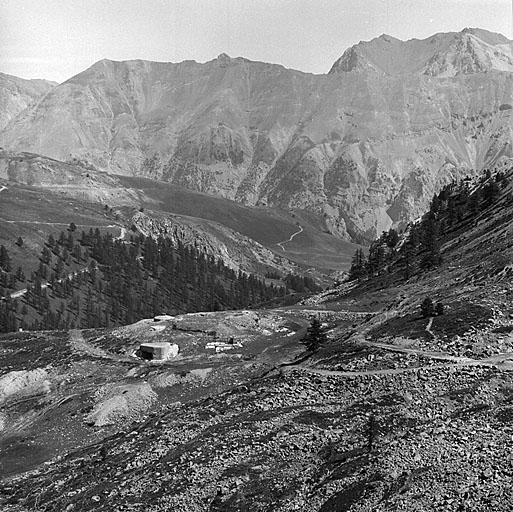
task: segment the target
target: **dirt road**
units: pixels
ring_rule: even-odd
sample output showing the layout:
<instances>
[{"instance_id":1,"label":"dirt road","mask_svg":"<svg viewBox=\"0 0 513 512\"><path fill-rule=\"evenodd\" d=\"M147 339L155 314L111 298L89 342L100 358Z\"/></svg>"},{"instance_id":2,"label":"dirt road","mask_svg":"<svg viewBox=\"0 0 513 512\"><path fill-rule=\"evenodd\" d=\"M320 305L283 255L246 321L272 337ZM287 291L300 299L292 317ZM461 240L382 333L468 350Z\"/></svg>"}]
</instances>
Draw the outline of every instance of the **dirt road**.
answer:
<instances>
[{"instance_id":1,"label":"dirt road","mask_svg":"<svg viewBox=\"0 0 513 512\"><path fill-rule=\"evenodd\" d=\"M291 235L288 240L283 241L276 244L277 245L281 247L284 252L285 250L285 249L282 244L288 243L292 241L294 238L296 236L303 232L303 227L301 226L299 226L299 230Z\"/></svg>"}]
</instances>

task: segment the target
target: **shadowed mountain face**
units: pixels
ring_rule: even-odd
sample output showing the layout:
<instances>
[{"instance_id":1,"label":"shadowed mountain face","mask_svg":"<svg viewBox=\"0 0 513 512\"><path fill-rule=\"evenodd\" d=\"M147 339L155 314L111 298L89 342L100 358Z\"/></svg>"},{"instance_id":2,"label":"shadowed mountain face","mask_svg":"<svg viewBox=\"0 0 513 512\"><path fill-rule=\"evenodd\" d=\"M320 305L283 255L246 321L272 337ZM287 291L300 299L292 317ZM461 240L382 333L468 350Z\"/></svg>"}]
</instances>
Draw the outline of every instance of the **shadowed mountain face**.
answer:
<instances>
[{"instance_id":1,"label":"shadowed mountain face","mask_svg":"<svg viewBox=\"0 0 513 512\"><path fill-rule=\"evenodd\" d=\"M0 145L13 150L34 151L63 161L76 157L112 173L152 178L248 204L307 209L323 217L329 230L346 238L371 240L383 230L416 217L425 209L428 198L446 182L511 156L511 137L513 94L513 62L512 43L502 36L477 29L467 29L460 33L438 34L428 39L404 42L385 36L352 47L335 63L329 75L311 75L273 65L223 55L202 65L190 60L179 64L138 61L116 62L104 60L52 90L36 106L21 113L0 135Z\"/></svg>"},{"instance_id":2,"label":"shadowed mountain face","mask_svg":"<svg viewBox=\"0 0 513 512\"><path fill-rule=\"evenodd\" d=\"M28 106L36 102L52 88L57 84L44 80L27 80L6 74L0 73L0 129L2 129L17 115Z\"/></svg>"}]
</instances>

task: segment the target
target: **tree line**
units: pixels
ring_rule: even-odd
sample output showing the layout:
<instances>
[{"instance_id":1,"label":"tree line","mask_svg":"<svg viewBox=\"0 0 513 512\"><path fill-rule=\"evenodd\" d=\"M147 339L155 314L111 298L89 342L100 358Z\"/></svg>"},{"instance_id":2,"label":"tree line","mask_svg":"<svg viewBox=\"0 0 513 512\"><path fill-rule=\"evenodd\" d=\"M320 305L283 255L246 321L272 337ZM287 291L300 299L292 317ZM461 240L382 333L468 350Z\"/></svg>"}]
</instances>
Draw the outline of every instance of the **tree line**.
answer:
<instances>
[{"instance_id":1,"label":"tree line","mask_svg":"<svg viewBox=\"0 0 513 512\"><path fill-rule=\"evenodd\" d=\"M116 239L111 233L103 233L98 229L78 234L73 224L69 229L56 237L50 235L40 254L37 268L26 278L21 267L13 270L11 258L4 246L0 246L0 296L5 298L0 302L0 332L10 332L20 328L32 330L104 327L122 325L163 313L174 315L191 312L246 308L284 294L286 290L253 275L227 267L222 261L196 248L162 237L157 239L133 234L128 242ZM18 281L26 286L26 293L16 300L10 297Z\"/></svg>"}]
</instances>

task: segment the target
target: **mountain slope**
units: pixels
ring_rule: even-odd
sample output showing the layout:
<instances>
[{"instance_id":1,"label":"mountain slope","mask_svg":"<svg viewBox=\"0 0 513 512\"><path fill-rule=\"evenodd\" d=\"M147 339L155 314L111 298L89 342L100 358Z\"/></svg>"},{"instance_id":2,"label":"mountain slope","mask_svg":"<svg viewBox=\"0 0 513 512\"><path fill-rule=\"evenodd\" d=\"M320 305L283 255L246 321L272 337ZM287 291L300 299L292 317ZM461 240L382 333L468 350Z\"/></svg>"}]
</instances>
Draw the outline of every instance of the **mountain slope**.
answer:
<instances>
[{"instance_id":1,"label":"mountain slope","mask_svg":"<svg viewBox=\"0 0 513 512\"><path fill-rule=\"evenodd\" d=\"M23 110L29 106L35 103L40 99L52 88L58 84L44 80L26 80L10 75L0 73L0 130L4 128L7 124Z\"/></svg>"},{"instance_id":2,"label":"mountain slope","mask_svg":"<svg viewBox=\"0 0 513 512\"><path fill-rule=\"evenodd\" d=\"M427 205L425 200L450 180L494 164L504 156L511 157L513 88L510 78L511 43L502 36L477 29L467 29L458 34L438 34L426 40L404 42L385 36L353 47L328 75L311 75L274 65L223 55L202 65L190 60L178 64L137 61L118 62L103 60L52 90L39 104L19 115L0 135L0 143L8 148L41 153L60 160L78 158L112 173L151 178L252 205L305 209L319 216L331 232L347 239L370 241L393 224L397 226L419 216Z\"/></svg>"},{"instance_id":3,"label":"mountain slope","mask_svg":"<svg viewBox=\"0 0 513 512\"><path fill-rule=\"evenodd\" d=\"M154 235L159 236L167 223L185 237L180 241L189 245L194 237L192 233L208 239L201 249L218 257L227 257L226 265L262 274L269 270L268 265L281 272L287 272L296 267L314 268L329 272L348 269L356 245L328 234L324 219L304 210L285 210L265 207L251 208L226 199L218 198L170 184L157 183L151 180L110 175L80 161L66 163L31 153L0 150L0 242L11 250L19 252L15 243L18 236L30 238L33 254L29 258L36 257L50 231L68 227L71 221L86 227L107 224L119 228L129 228L134 224L132 219L135 210L144 209L156 219L162 219L162 225L156 221ZM94 220L77 222L78 212L95 210ZM26 246L23 250L23 262L28 256Z\"/></svg>"}]
</instances>

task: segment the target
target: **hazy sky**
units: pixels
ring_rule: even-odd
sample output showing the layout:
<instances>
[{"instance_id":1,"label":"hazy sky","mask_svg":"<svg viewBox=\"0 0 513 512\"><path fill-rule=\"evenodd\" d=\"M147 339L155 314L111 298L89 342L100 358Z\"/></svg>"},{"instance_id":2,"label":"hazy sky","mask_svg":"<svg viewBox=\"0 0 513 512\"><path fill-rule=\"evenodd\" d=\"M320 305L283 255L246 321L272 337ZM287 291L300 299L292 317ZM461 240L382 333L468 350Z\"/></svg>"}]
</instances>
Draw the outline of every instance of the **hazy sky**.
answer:
<instances>
[{"instance_id":1,"label":"hazy sky","mask_svg":"<svg viewBox=\"0 0 513 512\"><path fill-rule=\"evenodd\" d=\"M424 38L436 32L459 31L466 27L480 27L512 37L512 0L0 0L0 71L26 78L45 78L61 82L103 58L116 60L139 59L176 62L188 59L205 62L224 52L234 57L242 56L250 59L282 64L287 67L315 73L326 73L337 58L351 45L386 33L401 39Z\"/></svg>"}]
</instances>

